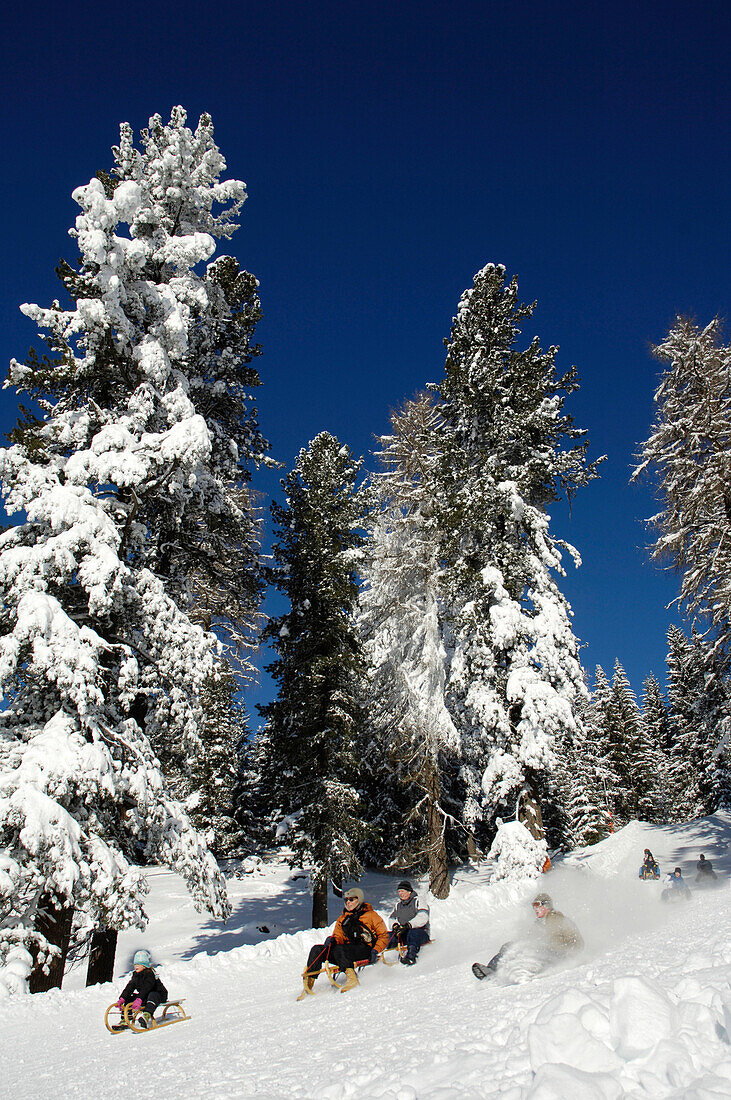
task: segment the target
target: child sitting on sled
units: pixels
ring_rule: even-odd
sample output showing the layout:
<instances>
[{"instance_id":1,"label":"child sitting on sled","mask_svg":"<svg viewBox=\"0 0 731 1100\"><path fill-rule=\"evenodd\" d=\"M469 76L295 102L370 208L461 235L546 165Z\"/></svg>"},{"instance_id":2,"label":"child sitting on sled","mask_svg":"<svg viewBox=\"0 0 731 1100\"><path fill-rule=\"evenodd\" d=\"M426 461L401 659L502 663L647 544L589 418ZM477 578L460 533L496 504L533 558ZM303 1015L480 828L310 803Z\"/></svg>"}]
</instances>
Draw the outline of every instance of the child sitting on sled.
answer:
<instances>
[{"instance_id":1,"label":"child sitting on sled","mask_svg":"<svg viewBox=\"0 0 731 1100\"><path fill-rule=\"evenodd\" d=\"M140 950L135 953L133 961L133 976L123 990L116 1006L122 1009L125 1004L130 1004L133 1011L138 1011L144 1006L144 1011L136 1022L143 1027L154 1026L153 1018L155 1010L168 999L167 989L153 971L150 951Z\"/></svg>"}]
</instances>

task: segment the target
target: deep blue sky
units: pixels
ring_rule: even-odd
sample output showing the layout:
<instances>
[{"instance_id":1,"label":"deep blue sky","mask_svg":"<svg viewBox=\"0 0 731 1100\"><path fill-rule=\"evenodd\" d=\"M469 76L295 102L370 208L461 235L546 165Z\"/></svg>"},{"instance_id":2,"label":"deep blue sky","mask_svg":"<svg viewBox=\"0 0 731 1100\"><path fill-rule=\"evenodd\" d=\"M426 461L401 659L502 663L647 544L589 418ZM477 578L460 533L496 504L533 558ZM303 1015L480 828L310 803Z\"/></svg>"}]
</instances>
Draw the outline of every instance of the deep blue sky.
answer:
<instances>
[{"instance_id":1,"label":"deep blue sky","mask_svg":"<svg viewBox=\"0 0 731 1100\"><path fill-rule=\"evenodd\" d=\"M4 16L2 227L4 250L0 362L25 354L35 332L16 307L25 300L47 304L58 291L53 269L60 256L76 255L66 232L77 214L70 192L112 161L109 151L123 119L138 131L151 114L184 104L194 126L201 111L210 111L231 174L249 184L241 228L228 247L260 280L263 306L260 408L262 428L289 469L297 450L325 428L364 454L388 425L389 410L442 373L446 335L460 294L487 261L500 262L519 277L522 297L540 303L525 336L560 345L559 367L578 366L583 385L569 406L578 424L588 429L594 457L606 452L601 479L578 496L571 512L554 507L552 531L577 545L585 564L565 581L588 669L622 660L638 693L649 669L664 676L665 636L677 580L648 563L643 519L656 510L648 491L627 484L633 456L650 429L658 366L648 353L681 311L705 322L729 309L729 40L731 8L727 1L630 3L358 2L132 3L18 4ZM14 400L0 396L0 430L14 422ZM258 481L267 492L277 481Z\"/></svg>"}]
</instances>

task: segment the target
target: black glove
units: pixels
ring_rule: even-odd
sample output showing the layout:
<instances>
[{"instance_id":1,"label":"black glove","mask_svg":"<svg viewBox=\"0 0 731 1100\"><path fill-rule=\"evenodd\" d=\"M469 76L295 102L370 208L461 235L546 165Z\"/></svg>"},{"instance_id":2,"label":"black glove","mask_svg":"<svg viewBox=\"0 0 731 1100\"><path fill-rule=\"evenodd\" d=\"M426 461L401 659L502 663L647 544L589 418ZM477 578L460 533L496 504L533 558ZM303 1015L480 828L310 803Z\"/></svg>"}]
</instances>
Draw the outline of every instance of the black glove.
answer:
<instances>
[{"instance_id":1,"label":"black glove","mask_svg":"<svg viewBox=\"0 0 731 1100\"><path fill-rule=\"evenodd\" d=\"M372 949L370 955L370 964L374 964L378 962L380 957L378 953L375 949Z\"/></svg>"},{"instance_id":2,"label":"black glove","mask_svg":"<svg viewBox=\"0 0 731 1100\"><path fill-rule=\"evenodd\" d=\"M411 923L407 922L401 925L400 926L400 931L404 933L405 933L411 930Z\"/></svg>"},{"instance_id":3,"label":"black glove","mask_svg":"<svg viewBox=\"0 0 731 1100\"><path fill-rule=\"evenodd\" d=\"M401 927L402 927L398 922L394 922L393 926L392 927L392 932L397 934L401 931Z\"/></svg>"}]
</instances>

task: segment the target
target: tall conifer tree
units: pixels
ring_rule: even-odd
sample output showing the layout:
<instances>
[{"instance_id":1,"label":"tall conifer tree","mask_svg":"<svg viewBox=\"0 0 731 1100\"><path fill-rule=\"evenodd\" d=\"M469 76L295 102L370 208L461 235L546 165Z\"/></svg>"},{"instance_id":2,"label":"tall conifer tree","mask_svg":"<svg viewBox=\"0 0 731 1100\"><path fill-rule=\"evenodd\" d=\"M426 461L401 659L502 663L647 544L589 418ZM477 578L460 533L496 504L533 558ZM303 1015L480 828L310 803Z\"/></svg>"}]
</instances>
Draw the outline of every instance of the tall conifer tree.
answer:
<instances>
[{"instance_id":1,"label":"tall conifer tree","mask_svg":"<svg viewBox=\"0 0 731 1100\"><path fill-rule=\"evenodd\" d=\"M369 714L380 763L374 786L391 801L382 823L388 837L385 846L397 866L410 870L428 866L431 891L438 897L447 897L449 886L446 829L450 815L445 808L449 784L445 771L459 753L459 736L444 702L448 659L443 642L440 534L436 518L442 422L430 396L421 395L392 416L393 435L381 438L381 471L373 477L372 488L378 506L371 520L364 557L360 620L370 667Z\"/></svg>"},{"instance_id":2,"label":"tall conifer tree","mask_svg":"<svg viewBox=\"0 0 731 1100\"><path fill-rule=\"evenodd\" d=\"M294 468L282 483L287 503L271 506L276 525L274 583L288 598L291 610L271 621L264 634L271 639L278 658L269 668L278 684L278 699L263 708L269 752L267 766L271 778L273 799L289 825L286 838L296 857L310 868L313 897L313 926L323 927L328 924L327 899L328 881L359 876L362 869L357 849L367 830L363 820L366 811L359 796L359 778L363 764L362 723L364 668L360 642L354 622L357 588L355 570L359 554L363 508L355 487L361 463L329 433L321 433L299 454Z\"/></svg>"},{"instance_id":3,"label":"tall conifer tree","mask_svg":"<svg viewBox=\"0 0 731 1100\"><path fill-rule=\"evenodd\" d=\"M73 192L81 212L72 231L81 254L77 267L62 263L58 272L72 307L22 307L44 332L49 355L11 363L10 383L35 401L38 412L26 411L0 461L7 510L23 518L0 539L3 630L0 676L7 703L0 725L0 766L5 797L0 802L0 831L13 866L3 880L0 945L27 941L43 959L50 926L64 927L74 907L109 931L144 921L140 885L129 866L130 858L162 859L184 873L197 900L221 915L226 912L225 891L212 858L163 783L157 757L181 761L196 757L202 728L201 692L217 670L217 640L192 621L194 577L206 581L209 605L250 616L260 586L254 554L255 520L235 493L265 449L248 392L259 380L250 363L257 350L250 341L259 310L255 280L229 258L213 259L217 238L229 238L246 191L240 181L219 179L225 164L213 140L211 119L203 115L195 133L186 127L185 111L176 107L167 126L155 115L137 150L129 125L122 126L113 169ZM56 940L60 966L65 945Z\"/></svg>"},{"instance_id":4,"label":"tall conifer tree","mask_svg":"<svg viewBox=\"0 0 731 1100\"><path fill-rule=\"evenodd\" d=\"M447 702L462 739L463 821L479 833L499 812L512 813L518 800L523 820L539 835L541 785L555 763L554 745L573 724L572 703L585 688L568 605L555 579L563 573L562 550L567 550L579 562L575 550L549 533L548 506L563 494L570 496L594 477L596 464L586 462L587 443L562 406L578 385L574 369L558 378L555 367L556 347L543 352L537 337L525 348L519 347L520 327L532 314L534 306L519 304L517 280L506 281L504 268L490 264L476 275L473 288L463 294L447 347L446 375L438 387L443 431L439 524L442 531L450 619L446 645L451 652Z\"/></svg>"},{"instance_id":5,"label":"tall conifer tree","mask_svg":"<svg viewBox=\"0 0 731 1100\"><path fill-rule=\"evenodd\" d=\"M675 820L684 820L712 813L720 807L731 805L731 760L729 754L729 735L731 731L731 701L723 665L710 661L705 645L698 637L689 638L677 627L671 626L668 632L668 691L669 717L673 741L672 758L675 783Z\"/></svg>"},{"instance_id":6,"label":"tall conifer tree","mask_svg":"<svg viewBox=\"0 0 731 1100\"><path fill-rule=\"evenodd\" d=\"M609 833L612 822L608 794L611 787L611 773L608 762L606 735L603 715L599 707L595 707L592 699L577 700L575 707L575 727L561 747L557 772L559 803L558 810L562 811L567 823L567 840L571 846L583 846L595 843Z\"/></svg>"},{"instance_id":7,"label":"tall conifer tree","mask_svg":"<svg viewBox=\"0 0 731 1100\"><path fill-rule=\"evenodd\" d=\"M669 753L671 745L671 735L668 709L659 682L651 672L644 680L642 702L642 722L644 727L647 750L646 770L649 778L648 803L643 814L647 820L662 824L670 820L672 781Z\"/></svg>"},{"instance_id":8,"label":"tall conifer tree","mask_svg":"<svg viewBox=\"0 0 731 1100\"><path fill-rule=\"evenodd\" d=\"M606 719L610 753L610 765L612 773L612 798L617 821L622 825L631 819L642 816L646 809L650 782L648 753L642 720L635 696L623 667L616 659Z\"/></svg>"},{"instance_id":9,"label":"tall conifer tree","mask_svg":"<svg viewBox=\"0 0 731 1100\"><path fill-rule=\"evenodd\" d=\"M681 600L686 606L692 621L700 619L704 633L710 624L714 642L705 649L712 664L716 648L731 653L731 545L728 534L731 517L731 475L728 458L731 448L731 346L721 343L721 323L718 317L702 329L690 319L678 317L665 340L653 350L656 358L666 366L655 395L657 414L651 437L642 445L641 460L633 477L650 470L656 473L661 511L648 522L659 531L652 553L658 560L669 560L681 575Z\"/></svg>"},{"instance_id":10,"label":"tall conifer tree","mask_svg":"<svg viewBox=\"0 0 731 1100\"><path fill-rule=\"evenodd\" d=\"M202 750L192 767L188 785L192 789L185 802L195 827L205 836L209 849L220 859L241 853L243 837L236 819L238 791L241 781L242 756L248 725L246 710L238 694L239 686L231 670L223 670L205 684L202 694L203 719L202 728Z\"/></svg>"}]
</instances>

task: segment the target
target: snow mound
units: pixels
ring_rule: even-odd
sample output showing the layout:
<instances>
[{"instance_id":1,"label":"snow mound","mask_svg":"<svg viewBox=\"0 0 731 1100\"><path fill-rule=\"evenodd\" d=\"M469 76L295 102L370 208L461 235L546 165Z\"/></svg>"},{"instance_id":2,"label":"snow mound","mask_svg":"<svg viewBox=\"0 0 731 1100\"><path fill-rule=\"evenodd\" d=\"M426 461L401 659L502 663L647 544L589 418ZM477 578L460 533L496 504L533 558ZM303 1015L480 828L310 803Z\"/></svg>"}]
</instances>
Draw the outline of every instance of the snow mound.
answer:
<instances>
[{"instance_id":1,"label":"snow mound","mask_svg":"<svg viewBox=\"0 0 731 1100\"><path fill-rule=\"evenodd\" d=\"M595 874L605 878L618 876L625 877L633 873L636 878L645 847L651 847L653 827L645 823L635 820L596 844L572 854L564 859L565 864L588 868Z\"/></svg>"}]
</instances>

